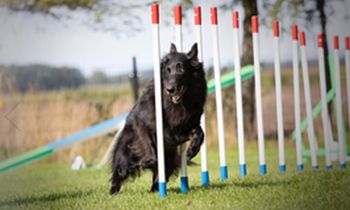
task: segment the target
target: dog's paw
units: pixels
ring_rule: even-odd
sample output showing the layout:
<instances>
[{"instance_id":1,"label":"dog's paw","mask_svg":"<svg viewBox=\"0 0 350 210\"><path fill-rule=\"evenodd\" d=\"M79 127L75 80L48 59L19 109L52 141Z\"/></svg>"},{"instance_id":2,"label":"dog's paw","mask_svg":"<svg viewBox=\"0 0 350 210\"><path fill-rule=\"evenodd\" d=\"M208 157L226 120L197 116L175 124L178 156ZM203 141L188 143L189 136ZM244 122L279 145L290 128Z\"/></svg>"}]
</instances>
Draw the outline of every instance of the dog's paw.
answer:
<instances>
[{"instance_id":1,"label":"dog's paw","mask_svg":"<svg viewBox=\"0 0 350 210\"><path fill-rule=\"evenodd\" d=\"M109 190L110 195L117 195L115 194L119 193L120 189L120 186L113 185L112 187L111 185L110 192Z\"/></svg>"},{"instance_id":2,"label":"dog's paw","mask_svg":"<svg viewBox=\"0 0 350 210\"><path fill-rule=\"evenodd\" d=\"M154 183L156 184L152 184L150 191L153 192L158 192L158 183Z\"/></svg>"}]
</instances>

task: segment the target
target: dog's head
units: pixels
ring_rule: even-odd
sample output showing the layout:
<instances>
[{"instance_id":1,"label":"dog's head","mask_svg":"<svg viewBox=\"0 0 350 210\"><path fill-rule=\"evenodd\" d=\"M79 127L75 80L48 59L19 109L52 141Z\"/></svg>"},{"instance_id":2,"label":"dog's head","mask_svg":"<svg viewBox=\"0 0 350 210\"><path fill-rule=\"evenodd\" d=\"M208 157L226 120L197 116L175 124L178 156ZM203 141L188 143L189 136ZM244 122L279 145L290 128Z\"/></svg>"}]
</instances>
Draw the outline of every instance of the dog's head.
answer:
<instances>
[{"instance_id":1,"label":"dog's head","mask_svg":"<svg viewBox=\"0 0 350 210\"><path fill-rule=\"evenodd\" d=\"M164 90L174 104L179 104L182 100L186 93L186 92L193 81L194 74L198 71L202 69L201 64L198 60L197 53L198 55L197 42L191 48L191 50L187 53L182 53L178 52L174 44L171 44L170 51L161 61L161 69L162 73L163 85Z\"/></svg>"}]
</instances>

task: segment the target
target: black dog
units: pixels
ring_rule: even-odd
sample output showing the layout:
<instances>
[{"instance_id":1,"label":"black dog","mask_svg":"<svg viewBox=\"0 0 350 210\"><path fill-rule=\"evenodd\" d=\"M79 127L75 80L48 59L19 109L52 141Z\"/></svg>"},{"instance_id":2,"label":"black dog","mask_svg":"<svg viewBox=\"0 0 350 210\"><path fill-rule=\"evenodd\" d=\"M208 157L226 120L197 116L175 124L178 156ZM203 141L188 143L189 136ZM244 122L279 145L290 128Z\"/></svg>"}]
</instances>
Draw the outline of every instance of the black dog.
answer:
<instances>
[{"instance_id":1,"label":"black dog","mask_svg":"<svg viewBox=\"0 0 350 210\"><path fill-rule=\"evenodd\" d=\"M180 155L178 149L179 145L189 140L192 140L187 151L187 156L188 162L199 152L204 136L204 134L200 126L200 118L203 112L207 91L207 87L202 63L199 62L197 56L197 44L194 44L191 49L187 54L177 52L176 48L172 43L170 51L161 61L163 111L164 141L166 176L167 181L172 174L177 171L180 165ZM113 194L119 192L122 184L128 177L134 177L139 175L141 169L150 169L153 173L153 180L151 191L158 191L158 183L157 150L155 108L155 98L154 83L152 80L140 98L132 109L126 120L125 126L118 138L113 151L111 184L110 193Z\"/></svg>"}]
</instances>

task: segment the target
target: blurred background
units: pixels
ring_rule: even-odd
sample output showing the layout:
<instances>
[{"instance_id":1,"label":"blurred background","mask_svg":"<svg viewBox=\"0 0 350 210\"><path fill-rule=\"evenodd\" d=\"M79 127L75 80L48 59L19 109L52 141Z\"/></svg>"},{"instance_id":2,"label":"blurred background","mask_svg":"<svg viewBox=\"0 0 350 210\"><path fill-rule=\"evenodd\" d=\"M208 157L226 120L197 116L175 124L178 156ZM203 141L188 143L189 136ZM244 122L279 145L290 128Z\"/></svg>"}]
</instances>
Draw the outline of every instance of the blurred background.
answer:
<instances>
[{"instance_id":1,"label":"blurred background","mask_svg":"<svg viewBox=\"0 0 350 210\"><path fill-rule=\"evenodd\" d=\"M83 129L129 111L137 98L142 92L145 83L153 77L152 43L150 5L154 1L100 0L0 0L0 161L16 155L28 150L64 137ZM159 1L161 8L161 49L163 56L175 40L173 25L173 5L180 3L183 7L184 24L183 28L184 48L187 52L195 40L193 25L193 7L201 4L203 17L204 64L208 79L212 79L212 52L210 26L210 7L215 6L219 8L220 59L223 73L233 71L233 58L232 11L237 9L240 13L242 52L242 65L253 64L250 24L251 15L259 15L260 27L260 49L262 64L263 104L266 136L268 140L276 141L275 97L274 84L271 22L275 19L280 20L281 30L281 51L284 116L285 131L288 143L292 145L291 134L294 129L294 116L291 60L292 58L290 25L297 22L300 30L306 30L308 58L310 67L310 79L313 105L320 101L319 81L317 65L317 33L326 34L326 57L332 53L332 36L337 33L340 37L340 55L343 60L344 36L349 34L350 23L349 18L350 2L345 0L326 1L322 0L294 0L260 1L256 0L180 1ZM244 121L248 144L256 142L254 87L253 79L243 81ZM228 87L223 90L226 134L226 143L236 145L235 104L234 87ZM78 154L88 157L105 137L101 137L57 153L47 161L66 161ZM215 103L213 93L208 99L206 106L209 148L217 148L217 138ZM322 125L319 117L315 122L317 136L322 137ZM346 114L346 101L345 75L342 83L344 98L344 111ZM301 103L303 117L306 117L303 92L302 88ZM330 88L330 78L327 73L328 88ZM342 74L345 74L342 60ZM334 113L330 110L334 122Z\"/></svg>"}]
</instances>

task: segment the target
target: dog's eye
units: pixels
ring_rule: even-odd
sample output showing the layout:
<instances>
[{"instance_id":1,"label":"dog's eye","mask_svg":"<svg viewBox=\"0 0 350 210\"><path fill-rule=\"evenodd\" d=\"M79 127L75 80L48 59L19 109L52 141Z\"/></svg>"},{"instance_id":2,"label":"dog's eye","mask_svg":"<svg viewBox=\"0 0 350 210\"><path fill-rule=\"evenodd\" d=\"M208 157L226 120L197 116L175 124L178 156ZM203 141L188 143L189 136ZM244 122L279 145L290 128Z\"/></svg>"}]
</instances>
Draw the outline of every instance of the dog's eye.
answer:
<instances>
[{"instance_id":1,"label":"dog's eye","mask_svg":"<svg viewBox=\"0 0 350 210\"><path fill-rule=\"evenodd\" d=\"M168 67L167 70L169 74L171 72L171 68Z\"/></svg>"}]
</instances>

